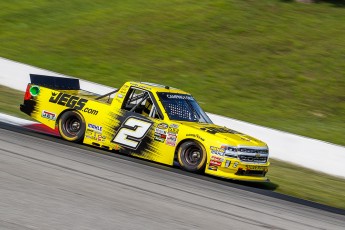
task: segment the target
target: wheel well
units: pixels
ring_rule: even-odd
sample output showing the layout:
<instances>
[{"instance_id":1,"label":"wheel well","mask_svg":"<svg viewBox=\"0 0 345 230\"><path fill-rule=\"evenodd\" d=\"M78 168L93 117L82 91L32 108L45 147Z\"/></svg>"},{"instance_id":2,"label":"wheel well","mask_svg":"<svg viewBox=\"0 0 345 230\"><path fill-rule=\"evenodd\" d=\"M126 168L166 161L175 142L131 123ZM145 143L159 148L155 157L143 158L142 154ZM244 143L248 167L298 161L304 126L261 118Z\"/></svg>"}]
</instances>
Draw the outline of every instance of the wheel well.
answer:
<instances>
[{"instance_id":1,"label":"wheel well","mask_svg":"<svg viewBox=\"0 0 345 230\"><path fill-rule=\"evenodd\" d=\"M58 116L55 123L55 127L59 126L58 125L59 120L61 116L65 113L69 111L73 111L73 109L67 109L63 111L58 115Z\"/></svg>"}]
</instances>

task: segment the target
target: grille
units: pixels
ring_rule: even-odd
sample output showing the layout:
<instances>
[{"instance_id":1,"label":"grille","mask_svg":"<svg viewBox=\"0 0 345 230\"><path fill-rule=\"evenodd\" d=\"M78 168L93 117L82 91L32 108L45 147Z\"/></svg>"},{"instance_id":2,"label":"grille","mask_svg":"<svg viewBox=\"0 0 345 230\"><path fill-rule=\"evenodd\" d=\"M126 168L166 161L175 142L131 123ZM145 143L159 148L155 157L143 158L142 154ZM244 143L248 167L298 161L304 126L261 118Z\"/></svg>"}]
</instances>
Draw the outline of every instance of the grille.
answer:
<instances>
[{"instance_id":1,"label":"grille","mask_svg":"<svg viewBox=\"0 0 345 230\"><path fill-rule=\"evenodd\" d=\"M266 154L268 153L268 150L266 149L261 149L245 148L239 148L238 150L239 152L250 153Z\"/></svg>"},{"instance_id":2,"label":"grille","mask_svg":"<svg viewBox=\"0 0 345 230\"><path fill-rule=\"evenodd\" d=\"M267 158L269 157L264 156L266 157L259 156L261 157L252 156L240 155L238 157L241 161L246 162L250 162L265 163L267 162Z\"/></svg>"}]
</instances>

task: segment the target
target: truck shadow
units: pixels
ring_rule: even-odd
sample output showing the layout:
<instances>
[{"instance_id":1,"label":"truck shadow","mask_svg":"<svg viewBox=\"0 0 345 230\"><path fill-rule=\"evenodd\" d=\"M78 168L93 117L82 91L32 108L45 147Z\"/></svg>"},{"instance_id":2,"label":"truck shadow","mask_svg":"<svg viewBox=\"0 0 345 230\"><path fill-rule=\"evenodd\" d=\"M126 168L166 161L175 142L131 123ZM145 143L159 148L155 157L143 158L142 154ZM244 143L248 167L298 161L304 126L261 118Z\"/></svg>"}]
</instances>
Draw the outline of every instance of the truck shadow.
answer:
<instances>
[{"instance_id":1,"label":"truck shadow","mask_svg":"<svg viewBox=\"0 0 345 230\"><path fill-rule=\"evenodd\" d=\"M244 186L247 188L259 189L263 190L274 191L279 187L279 185L270 181L264 182L260 182L244 181L234 180L216 177L215 176L203 175L206 177L213 178L211 179L217 180L223 182L222 184L227 183L229 183L233 185Z\"/></svg>"},{"instance_id":2,"label":"truck shadow","mask_svg":"<svg viewBox=\"0 0 345 230\"><path fill-rule=\"evenodd\" d=\"M274 183L270 181L266 182L254 182L238 181L234 181L233 183L239 184L244 186L256 188L260 189L273 191L277 189L279 186L279 185Z\"/></svg>"}]
</instances>

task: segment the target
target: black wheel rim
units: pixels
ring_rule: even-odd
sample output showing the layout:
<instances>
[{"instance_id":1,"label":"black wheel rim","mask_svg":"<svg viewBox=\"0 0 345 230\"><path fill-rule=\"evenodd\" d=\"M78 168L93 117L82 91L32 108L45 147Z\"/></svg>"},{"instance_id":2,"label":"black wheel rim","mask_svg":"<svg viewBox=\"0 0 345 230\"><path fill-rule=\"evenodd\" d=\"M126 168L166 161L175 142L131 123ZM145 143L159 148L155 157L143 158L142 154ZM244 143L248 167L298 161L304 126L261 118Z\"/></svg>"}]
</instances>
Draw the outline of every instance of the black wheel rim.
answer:
<instances>
[{"instance_id":1,"label":"black wheel rim","mask_svg":"<svg viewBox=\"0 0 345 230\"><path fill-rule=\"evenodd\" d=\"M202 159L202 151L199 147L194 145L189 147L185 150L185 159L188 164L192 166L196 166L199 165Z\"/></svg>"},{"instance_id":2,"label":"black wheel rim","mask_svg":"<svg viewBox=\"0 0 345 230\"><path fill-rule=\"evenodd\" d=\"M75 116L72 116L67 119L66 120L64 124L64 128L68 135L75 137L81 129L81 122L79 118Z\"/></svg>"}]
</instances>

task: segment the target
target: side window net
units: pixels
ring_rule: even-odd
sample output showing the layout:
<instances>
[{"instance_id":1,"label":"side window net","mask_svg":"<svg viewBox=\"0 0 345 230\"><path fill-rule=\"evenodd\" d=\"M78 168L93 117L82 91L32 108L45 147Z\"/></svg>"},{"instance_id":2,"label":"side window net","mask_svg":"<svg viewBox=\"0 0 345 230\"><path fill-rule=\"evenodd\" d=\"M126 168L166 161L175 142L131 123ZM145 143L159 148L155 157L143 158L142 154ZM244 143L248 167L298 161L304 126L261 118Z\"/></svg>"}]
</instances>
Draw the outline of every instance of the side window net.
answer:
<instances>
[{"instance_id":1,"label":"side window net","mask_svg":"<svg viewBox=\"0 0 345 230\"><path fill-rule=\"evenodd\" d=\"M155 107L152 101L148 92L138 89L131 89L128 98L126 98L122 108L128 111L138 113L148 117L159 118L159 116Z\"/></svg>"}]
</instances>

